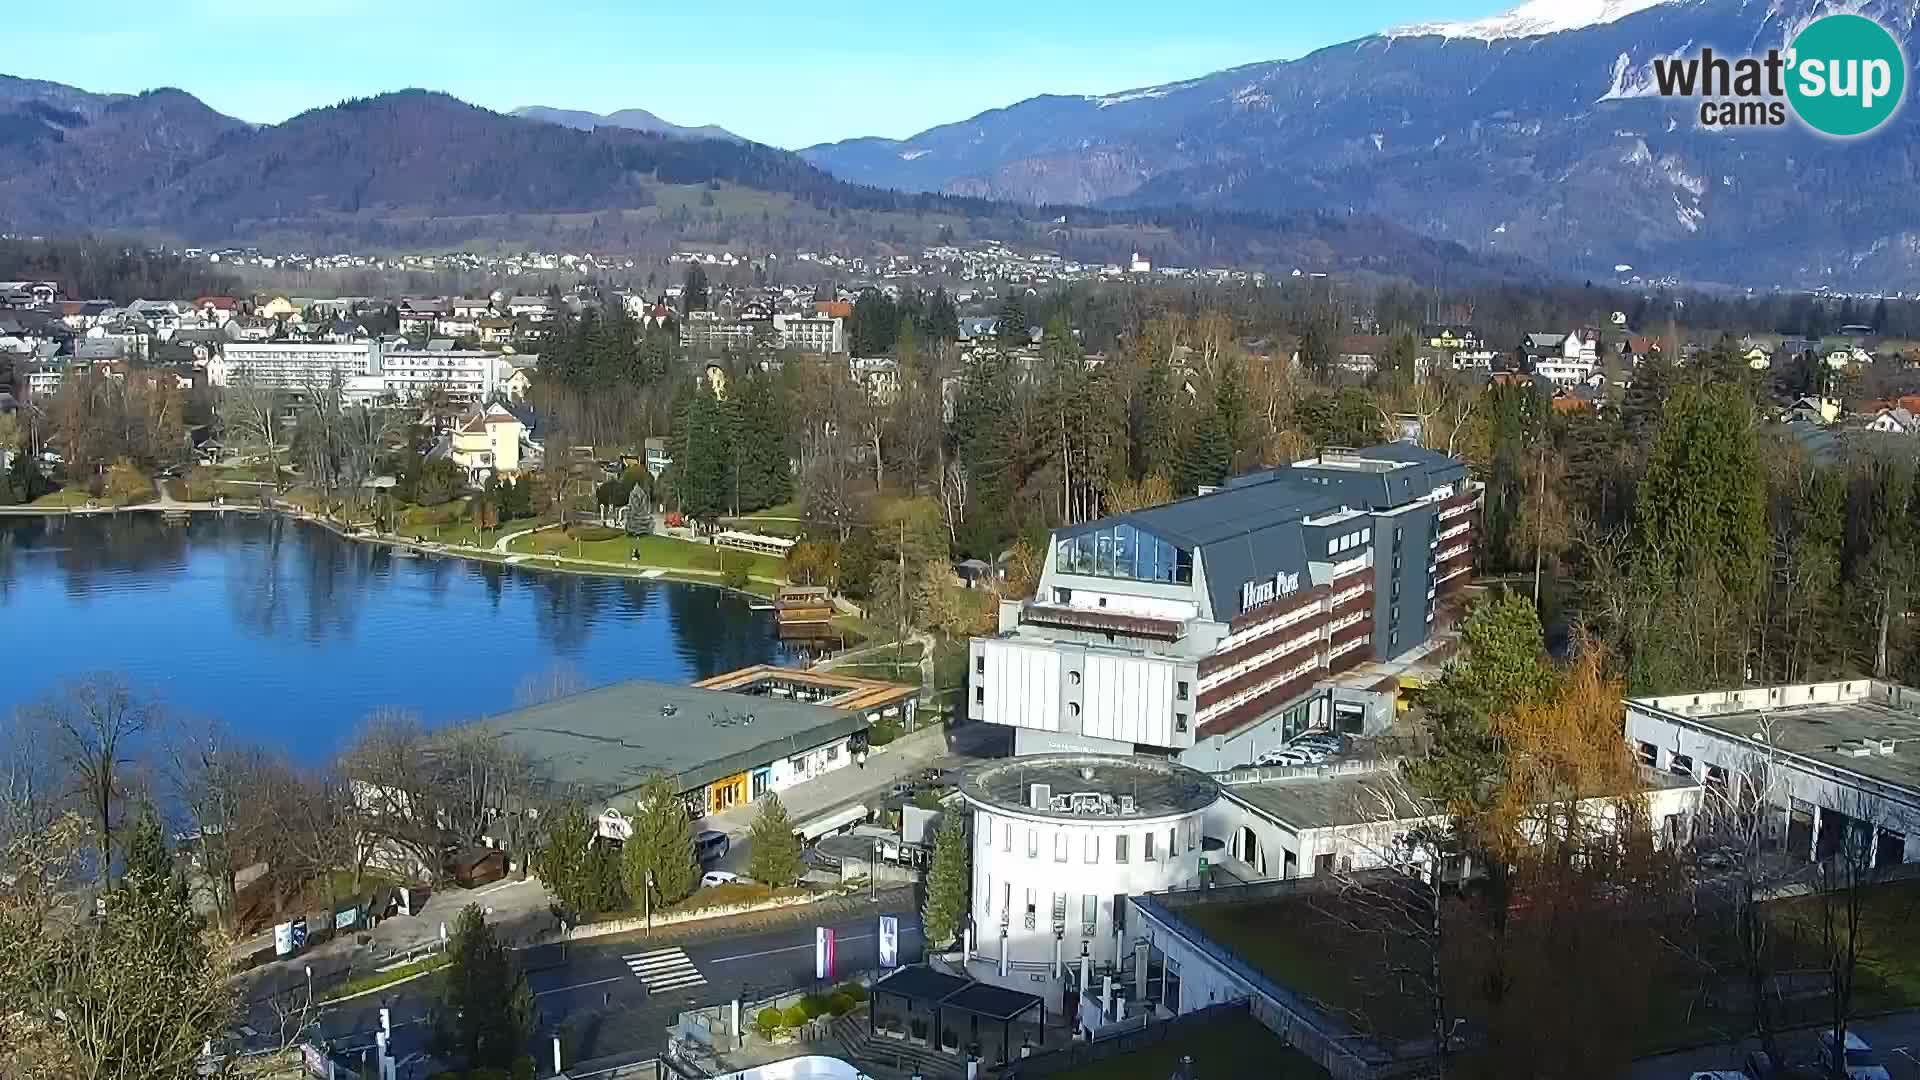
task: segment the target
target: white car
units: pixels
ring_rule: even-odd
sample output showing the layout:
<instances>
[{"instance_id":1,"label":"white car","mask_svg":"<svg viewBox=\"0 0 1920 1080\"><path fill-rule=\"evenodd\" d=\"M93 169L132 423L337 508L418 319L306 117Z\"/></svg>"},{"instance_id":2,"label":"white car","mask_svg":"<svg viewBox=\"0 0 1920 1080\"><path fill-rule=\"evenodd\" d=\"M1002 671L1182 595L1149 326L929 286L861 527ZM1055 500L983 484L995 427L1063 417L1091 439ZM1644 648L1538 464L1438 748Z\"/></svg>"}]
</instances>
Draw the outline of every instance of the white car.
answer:
<instances>
[{"instance_id":1,"label":"white car","mask_svg":"<svg viewBox=\"0 0 1920 1080\"><path fill-rule=\"evenodd\" d=\"M1890 1080L1890 1074L1886 1067L1877 1062L1870 1044L1850 1030L1845 1037L1844 1059L1845 1071L1850 1080ZM1821 1032L1819 1039L1820 1046L1818 1060L1820 1072L1824 1075L1829 1074L1833 1050L1833 1034L1830 1030Z\"/></svg>"},{"instance_id":2,"label":"white car","mask_svg":"<svg viewBox=\"0 0 1920 1080\"><path fill-rule=\"evenodd\" d=\"M738 874L724 871L709 871L702 875L701 882L701 888L711 887L724 884L737 882L741 879Z\"/></svg>"}]
</instances>

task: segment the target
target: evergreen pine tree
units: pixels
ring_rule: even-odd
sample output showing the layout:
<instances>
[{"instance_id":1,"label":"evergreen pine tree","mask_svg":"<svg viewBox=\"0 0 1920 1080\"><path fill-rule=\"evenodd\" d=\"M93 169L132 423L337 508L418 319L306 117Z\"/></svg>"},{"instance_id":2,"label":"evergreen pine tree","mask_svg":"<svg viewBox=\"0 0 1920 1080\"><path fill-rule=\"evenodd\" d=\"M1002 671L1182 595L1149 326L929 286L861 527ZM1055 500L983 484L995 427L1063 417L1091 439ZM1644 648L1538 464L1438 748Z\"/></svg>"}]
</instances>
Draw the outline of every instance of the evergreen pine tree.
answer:
<instances>
[{"instance_id":1,"label":"evergreen pine tree","mask_svg":"<svg viewBox=\"0 0 1920 1080\"><path fill-rule=\"evenodd\" d=\"M1030 342L1029 319L1024 296L1016 291L1004 301L999 311L996 326L997 337L1003 344L1026 345Z\"/></svg>"},{"instance_id":2,"label":"evergreen pine tree","mask_svg":"<svg viewBox=\"0 0 1920 1080\"><path fill-rule=\"evenodd\" d=\"M537 1022L536 1003L523 973L485 920L478 905L468 905L455 919L448 945L448 964L439 975L440 1005L435 1014L429 1050L436 1057L469 1070L508 1070L524 1059Z\"/></svg>"},{"instance_id":3,"label":"evergreen pine tree","mask_svg":"<svg viewBox=\"0 0 1920 1080\"><path fill-rule=\"evenodd\" d=\"M1196 420L1181 449L1177 478L1182 494L1191 496L1202 486L1216 486L1224 480L1228 471L1232 450L1221 416L1211 412Z\"/></svg>"},{"instance_id":4,"label":"evergreen pine tree","mask_svg":"<svg viewBox=\"0 0 1920 1080\"><path fill-rule=\"evenodd\" d=\"M696 263L690 266L686 273L681 298L683 312L704 311L709 308L709 284L707 275L703 267Z\"/></svg>"},{"instance_id":5,"label":"evergreen pine tree","mask_svg":"<svg viewBox=\"0 0 1920 1080\"><path fill-rule=\"evenodd\" d=\"M800 841L777 794L770 793L763 799L751 831L752 848L748 870L750 877L772 888L789 887L798 881L803 871Z\"/></svg>"},{"instance_id":6,"label":"evergreen pine tree","mask_svg":"<svg viewBox=\"0 0 1920 1080\"><path fill-rule=\"evenodd\" d=\"M633 831L622 848L622 874L627 895L638 901L643 897L651 874L653 904L672 905L692 893L699 879L699 866L693 854L693 835L685 804L665 777L657 777L642 787L632 819Z\"/></svg>"},{"instance_id":7,"label":"evergreen pine tree","mask_svg":"<svg viewBox=\"0 0 1920 1080\"><path fill-rule=\"evenodd\" d=\"M935 842L935 848L927 879L927 894L922 914L922 924L927 944L937 947L950 943L959 930L970 908L970 848L961 814L949 810L944 815Z\"/></svg>"},{"instance_id":8,"label":"evergreen pine tree","mask_svg":"<svg viewBox=\"0 0 1920 1080\"><path fill-rule=\"evenodd\" d=\"M630 535L638 536L651 534L653 530L653 505L645 482L637 482L632 485L626 504L625 530Z\"/></svg>"},{"instance_id":9,"label":"evergreen pine tree","mask_svg":"<svg viewBox=\"0 0 1920 1080\"><path fill-rule=\"evenodd\" d=\"M727 512L732 500L734 451L729 412L702 381L688 401L678 426L674 459L675 487L681 512L697 521L711 523Z\"/></svg>"},{"instance_id":10,"label":"evergreen pine tree","mask_svg":"<svg viewBox=\"0 0 1920 1080\"><path fill-rule=\"evenodd\" d=\"M597 840L589 846L584 869L586 906L581 910L588 914L621 910L630 906L622 874L621 854L605 840Z\"/></svg>"},{"instance_id":11,"label":"evergreen pine tree","mask_svg":"<svg viewBox=\"0 0 1920 1080\"><path fill-rule=\"evenodd\" d=\"M165 888L173 876L173 861L166 844L163 827L153 807L149 803L143 809L140 817L128 837L125 855L125 877L138 888L157 890Z\"/></svg>"},{"instance_id":12,"label":"evergreen pine tree","mask_svg":"<svg viewBox=\"0 0 1920 1080\"><path fill-rule=\"evenodd\" d=\"M584 811L577 807L563 807L550 815L552 821L545 843L539 850L537 865L539 877L565 910L577 916L591 912L586 869L590 848L594 843L595 829Z\"/></svg>"}]
</instances>

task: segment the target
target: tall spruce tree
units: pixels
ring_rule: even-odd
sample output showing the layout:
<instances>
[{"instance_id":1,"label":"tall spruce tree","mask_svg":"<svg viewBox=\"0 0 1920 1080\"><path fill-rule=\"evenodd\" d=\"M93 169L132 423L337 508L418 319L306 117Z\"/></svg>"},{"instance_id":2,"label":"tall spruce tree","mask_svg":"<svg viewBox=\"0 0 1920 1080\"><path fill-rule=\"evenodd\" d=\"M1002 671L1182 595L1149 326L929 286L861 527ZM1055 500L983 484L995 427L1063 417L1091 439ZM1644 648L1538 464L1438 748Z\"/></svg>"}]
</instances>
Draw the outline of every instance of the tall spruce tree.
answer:
<instances>
[{"instance_id":1,"label":"tall spruce tree","mask_svg":"<svg viewBox=\"0 0 1920 1080\"><path fill-rule=\"evenodd\" d=\"M692 893L699 879L699 865L694 857L692 829L685 804L666 777L662 776L650 780L640 791L632 819L633 832L622 848L622 874L627 895L637 902L644 896L651 874L652 903L670 906Z\"/></svg>"},{"instance_id":2,"label":"tall spruce tree","mask_svg":"<svg viewBox=\"0 0 1920 1080\"><path fill-rule=\"evenodd\" d=\"M429 1050L436 1057L471 1071L488 1069L506 1071L528 1056L527 1052L538 1018L535 1000L522 971L487 923L479 906L469 904L455 919L447 948L448 963L439 976L440 1006L435 1012Z\"/></svg>"},{"instance_id":3,"label":"tall spruce tree","mask_svg":"<svg viewBox=\"0 0 1920 1080\"><path fill-rule=\"evenodd\" d=\"M681 512L697 521L711 523L727 512L732 503L734 472L734 436L728 408L713 395L704 379L686 403L675 432L674 464L674 488Z\"/></svg>"},{"instance_id":4,"label":"tall spruce tree","mask_svg":"<svg viewBox=\"0 0 1920 1080\"><path fill-rule=\"evenodd\" d=\"M750 877L772 888L790 887L798 881L804 869L801 858L801 843L777 794L771 793L764 797L751 829L752 850L749 859L748 873Z\"/></svg>"},{"instance_id":5,"label":"tall spruce tree","mask_svg":"<svg viewBox=\"0 0 1920 1080\"><path fill-rule=\"evenodd\" d=\"M548 815L549 825L545 842L538 851L537 866L539 877L565 910L577 916L593 912L586 869L596 830L584 810L576 806L562 807Z\"/></svg>"},{"instance_id":6,"label":"tall spruce tree","mask_svg":"<svg viewBox=\"0 0 1920 1080\"><path fill-rule=\"evenodd\" d=\"M970 909L970 849L962 816L951 809L943 814L927 879L927 893L922 914L923 939L930 945L937 947L951 943Z\"/></svg>"},{"instance_id":7,"label":"tall spruce tree","mask_svg":"<svg viewBox=\"0 0 1920 1080\"><path fill-rule=\"evenodd\" d=\"M755 370L736 381L733 401L738 435L733 441L738 507L742 513L763 509L785 501L792 493L792 478L784 437L786 428L780 395L771 375Z\"/></svg>"}]
</instances>

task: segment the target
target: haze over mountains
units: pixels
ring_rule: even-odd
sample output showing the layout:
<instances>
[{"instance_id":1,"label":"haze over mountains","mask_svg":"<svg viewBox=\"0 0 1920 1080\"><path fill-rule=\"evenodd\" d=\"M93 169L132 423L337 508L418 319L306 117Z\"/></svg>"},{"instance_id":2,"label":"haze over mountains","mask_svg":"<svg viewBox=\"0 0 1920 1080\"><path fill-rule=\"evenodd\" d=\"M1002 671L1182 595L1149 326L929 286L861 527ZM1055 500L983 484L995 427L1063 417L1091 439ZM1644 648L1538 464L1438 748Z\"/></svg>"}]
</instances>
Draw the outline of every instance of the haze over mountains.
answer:
<instances>
[{"instance_id":1,"label":"haze over mountains","mask_svg":"<svg viewBox=\"0 0 1920 1080\"><path fill-rule=\"evenodd\" d=\"M1648 84L1651 57L1706 45L1736 56L1780 44L1815 14L1858 9L1879 19L1912 47L1917 0L1836 4L1821 0L1535 0L1503 16L1469 22L1406 27L1323 49L1296 60L1254 64L1170 84L1095 96L1040 96L900 140L863 138L805 148L802 156L842 178L882 186L1026 201L1110 206L1180 205L1247 210L1309 209L1377 214L1436 237L1536 259L1572 275L1604 275L1623 262L1645 273L1708 281L1899 288L1920 285L1920 211L1912 197L1919 112L1909 107L1878 133L1848 144L1827 140L1798 129L1732 132L1700 130L1689 104L1659 99Z\"/></svg>"},{"instance_id":2,"label":"haze over mountains","mask_svg":"<svg viewBox=\"0 0 1920 1080\"><path fill-rule=\"evenodd\" d=\"M558 250L646 253L694 243L785 254L810 249L860 253L994 240L1097 263L1119 262L1138 250L1165 264L1465 278L1539 276L1539 267L1431 240L1376 218L1311 212L1253 216L1223 212L1046 208L965 197L890 191L842 181L787 151L741 140L675 137L603 123L588 129L491 112L434 91L404 90L308 111L279 124L256 126L222 115L183 91L165 88L136 95L95 94L58 84L0 80L0 233L75 234L115 230L186 244L244 244L317 251L435 251L482 241Z\"/></svg>"},{"instance_id":3,"label":"haze over mountains","mask_svg":"<svg viewBox=\"0 0 1920 1080\"><path fill-rule=\"evenodd\" d=\"M713 138L743 141L740 137L717 125L684 126L671 123L644 109L632 108L604 114L542 106L522 106L511 111L510 115L552 123L581 130L592 130L598 127L615 127L682 137Z\"/></svg>"},{"instance_id":4,"label":"haze over mountains","mask_svg":"<svg viewBox=\"0 0 1920 1080\"><path fill-rule=\"evenodd\" d=\"M1698 127L1692 104L1658 98L1650 87L1649 59L1706 45L1736 56L1784 43L1811 17L1844 7L1832 0L1533 0L1500 17L1391 30L1309 54L1101 96L1039 96L902 140L856 138L790 153L739 139L719 127L681 128L639 108L605 115L533 105L508 116L415 89L313 110L276 125L245 125L174 89L122 96L0 76L0 231L144 230L199 242L242 241L427 248L485 239L616 249L689 242L730 243L776 250L999 239L1109 263L1140 249L1158 262L1310 271L1375 270L1435 283L1517 271L1610 281L1623 263L1647 279L1920 291L1920 208L1913 199L1919 112L1908 107L1874 135L1843 144L1798 129L1718 131ZM1912 47L1920 0L1846 2L1879 19Z\"/></svg>"}]
</instances>

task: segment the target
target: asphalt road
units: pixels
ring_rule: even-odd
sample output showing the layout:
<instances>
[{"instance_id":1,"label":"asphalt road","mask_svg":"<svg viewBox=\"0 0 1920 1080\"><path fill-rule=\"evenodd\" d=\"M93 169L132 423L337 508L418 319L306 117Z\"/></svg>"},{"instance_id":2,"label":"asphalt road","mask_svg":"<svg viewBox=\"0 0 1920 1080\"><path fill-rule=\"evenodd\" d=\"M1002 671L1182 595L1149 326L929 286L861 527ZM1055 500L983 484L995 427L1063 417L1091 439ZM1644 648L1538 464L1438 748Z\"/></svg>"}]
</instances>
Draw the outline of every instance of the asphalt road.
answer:
<instances>
[{"instance_id":1,"label":"asphalt road","mask_svg":"<svg viewBox=\"0 0 1920 1080\"><path fill-rule=\"evenodd\" d=\"M1920 1009L1855 1020L1848 1027L1870 1044L1894 1080L1920 1080ZM1628 1074L1630 1080L1686 1080L1694 1071L1739 1070L1746 1050L1758 1046L1754 1043L1718 1045L1637 1061ZM1781 1049L1791 1064L1810 1063L1816 1050L1816 1031L1804 1030L1781 1035Z\"/></svg>"},{"instance_id":2,"label":"asphalt road","mask_svg":"<svg viewBox=\"0 0 1920 1080\"><path fill-rule=\"evenodd\" d=\"M738 996L747 1001L814 984L814 925L802 923L778 929L722 937L690 935L670 940L651 935L644 945L613 936L552 947L521 953L540 1010L539 1061L547 1066L551 1034L567 1028L573 1043L572 1059L583 1060L626 1054L653 1055L665 1048L666 1032L683 1010L725 1003ZM390 1009L395 1057L405 1066L423 1056L430 1025L434 979L425 978L321 1010L318 1019L322 1032L335 1048L352 1051L373 1045L381 1008ZM900 963L915 963L923 957L917 916L908 894L897 894L867 914L835 920L837 974L877 967L878 915L898 916ZM271 1030L271 1015L250 1018L257 1030Z\"/></svg>"}]
</instances>

